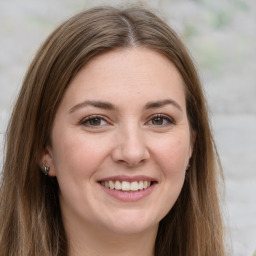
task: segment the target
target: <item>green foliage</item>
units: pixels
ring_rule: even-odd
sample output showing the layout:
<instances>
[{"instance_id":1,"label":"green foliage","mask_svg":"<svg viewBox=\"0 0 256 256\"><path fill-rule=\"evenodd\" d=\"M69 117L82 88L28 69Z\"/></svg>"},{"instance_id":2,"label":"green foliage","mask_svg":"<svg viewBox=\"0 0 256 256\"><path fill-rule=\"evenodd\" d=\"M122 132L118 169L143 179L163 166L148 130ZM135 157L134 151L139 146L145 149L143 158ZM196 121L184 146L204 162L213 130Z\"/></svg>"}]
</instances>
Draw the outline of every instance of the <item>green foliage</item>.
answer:
<instances>
[{"instance_id":1,"label":"green foliage","mask_svg":"<svg viewBox=\"0 0 256 256\"><path fill-rule=\"evenodd\" d=\"M225 11L220 11L216 13L215 18L215 24L214 24L217 29L220 29L226 26L230 23L231 19L231 17L230 13L229 13Z\"/></svg>"},{"instance_id":2,"label":"green foliage","mask_svg":"<svg viewBox=\"0 0 256 256\"><path fill-rule=\"evenodd\" d=\"M197 29L195 24L192 22L186 22L184 25L184 33L183 37L187 39L194 37L197 33Z\"/></svg>"}]
</instances>

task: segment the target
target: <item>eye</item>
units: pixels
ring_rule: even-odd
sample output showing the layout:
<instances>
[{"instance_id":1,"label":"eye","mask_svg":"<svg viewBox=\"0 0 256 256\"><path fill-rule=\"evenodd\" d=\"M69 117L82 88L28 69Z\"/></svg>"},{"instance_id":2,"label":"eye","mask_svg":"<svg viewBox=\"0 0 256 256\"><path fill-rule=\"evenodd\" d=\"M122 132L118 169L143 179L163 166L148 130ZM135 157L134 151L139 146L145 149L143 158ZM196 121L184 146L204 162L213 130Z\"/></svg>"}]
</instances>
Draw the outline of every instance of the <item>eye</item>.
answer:
<instances>
[{"instance_id":1,"label":"eye","mask_svg":"<svg viewBox=\"0 0 256 256\"><path fill-rule=\"evenodd\" d=\"M95 116L97 115L93 116L89 116L85 118L82 120L81 120L80 124L81 124L88 127L93 127L93 128L104 126L108 124L108 123L103 117L99 116Z\"/></svg>"},{"instance_id":2,"label":"eye","mask_svg":"<svg viewBox=\"0 0 256 256\"><path fill-rule=\"evenodd\" d=\"M155 126L166 126L174 124L174 122L172 118L166 115L160 114L156 114L158 115L153 115L147 123L147 124Z\"/></svg>"}]
</instances>

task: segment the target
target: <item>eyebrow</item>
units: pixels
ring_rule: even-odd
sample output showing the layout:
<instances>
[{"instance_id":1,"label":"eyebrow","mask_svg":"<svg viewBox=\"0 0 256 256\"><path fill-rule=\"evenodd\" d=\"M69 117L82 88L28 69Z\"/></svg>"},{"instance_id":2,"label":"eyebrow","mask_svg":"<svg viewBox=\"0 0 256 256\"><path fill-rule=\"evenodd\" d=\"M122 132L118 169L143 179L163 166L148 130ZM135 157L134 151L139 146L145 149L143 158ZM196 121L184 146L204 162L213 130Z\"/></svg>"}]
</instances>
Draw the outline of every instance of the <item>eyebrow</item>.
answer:
<instances>
[{"instance_id":1,"label":"eyebrow","mask_svg":"<svg viewBox=\"0 0 256 256\"><path fill-rule=\"evenodd\" d=\"M100 101L86 100L72 107L69 111L69 113L72 113L79 109L87 106L91 106L102 109L109 110L116 110L117 108L112 104L108 102ZM182 108L181 107L175 100L169 99L163 99L165 100L161 100L153 102L149 102L145 105L144 109L148 110L149 109L154 109L163 107L167 105L172 105L182 112Z\"/></svg>"},{"instance_id":2,"label":"eyebrow","mask_svg":"<svg viewBox=\"0 0 256 256\"><path fill-rule=\"evenodd\" d=\"M84 101L72 107L69 111L69 113L72 113L76 111L77 109L88 106L92 106L98 108L109 110L114 110L116 109L113 104L109 103L110 102L98 101L97 101L88 100Z\"/></svg>"},{"instance_id":3,"label":"eyebrow","mask_svg":"<svg viewBox=\"0 0 256 256\"><path fill-rule=\"evenodd\" d=\"M163 107L167 105L172 105L182 112L183 111L181 106L174 100L170 99L163 99L165 100L161 100L153 102L149 102L145 105L144 109L152 109L159 108Z\"/></svg>"}]
</instances>

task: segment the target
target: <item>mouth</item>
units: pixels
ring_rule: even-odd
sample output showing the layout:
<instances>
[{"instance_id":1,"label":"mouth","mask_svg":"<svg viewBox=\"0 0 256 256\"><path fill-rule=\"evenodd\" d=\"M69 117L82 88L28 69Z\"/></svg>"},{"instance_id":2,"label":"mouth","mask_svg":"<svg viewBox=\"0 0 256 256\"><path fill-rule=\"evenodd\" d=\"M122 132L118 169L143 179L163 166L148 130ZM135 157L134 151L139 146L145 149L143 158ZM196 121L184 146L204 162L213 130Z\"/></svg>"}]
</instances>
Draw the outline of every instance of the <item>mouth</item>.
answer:
<instances>
[{"instance_id":1,"label":"mouth","mask_svg":"<svg viewBox=\"0 0 256 256\"><path fill-rule=\"evenodd\" d=\"M144 176L128 177L130 176L114 176L116 177L111 177L98 181L99 184L103 190L104 191L110 196L122 201L137 201L142 199L150 195L154 189L156 184L157 184L157 181L151 178Z\"/></svg>"},{"instance_id":2,"label":"mouth","mask_svg":"<svg viewBox=\"0 0 256 256\"><path fill-rule=\"evenodd\" d=\"M150 187L154 182L145 180L133 181L132 182L126 181L122 181L118 180L114 181L113 180L109 180L107 181L101 181L100 184L105 187L112 190L124 191L125 192L129 191L130 192L134 192L144 190Z\"/></svg>"}]
</instances>

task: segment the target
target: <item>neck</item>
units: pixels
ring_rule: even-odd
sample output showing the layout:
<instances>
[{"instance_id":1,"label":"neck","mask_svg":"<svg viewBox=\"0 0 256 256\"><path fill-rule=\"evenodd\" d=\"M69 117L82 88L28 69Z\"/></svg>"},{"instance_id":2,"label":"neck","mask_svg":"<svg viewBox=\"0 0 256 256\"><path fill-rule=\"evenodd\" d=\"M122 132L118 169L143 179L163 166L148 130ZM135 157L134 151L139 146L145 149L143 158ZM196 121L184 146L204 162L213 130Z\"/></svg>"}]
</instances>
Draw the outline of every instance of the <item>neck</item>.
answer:
<instances>
[{"instance_id":1,"label":"neck","mask_svg":"<svg viewBox=\"0 0 256 256\"><path fill-rule=\"evenodd\" d=\"M86 228L82 229L70 229L66 226L66 231L68 236L69 250L68 256L97 256L101 255L108 256L132 256L136 255L145 256L154 256L154 249L155 241L157 233L157 227L153 227L148 230L144 231L140 233L132 234L118 234L110 231L102 230L97 230L94 226L91 230L87 225Z\"/></svg>"}]
</instances>

